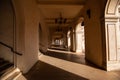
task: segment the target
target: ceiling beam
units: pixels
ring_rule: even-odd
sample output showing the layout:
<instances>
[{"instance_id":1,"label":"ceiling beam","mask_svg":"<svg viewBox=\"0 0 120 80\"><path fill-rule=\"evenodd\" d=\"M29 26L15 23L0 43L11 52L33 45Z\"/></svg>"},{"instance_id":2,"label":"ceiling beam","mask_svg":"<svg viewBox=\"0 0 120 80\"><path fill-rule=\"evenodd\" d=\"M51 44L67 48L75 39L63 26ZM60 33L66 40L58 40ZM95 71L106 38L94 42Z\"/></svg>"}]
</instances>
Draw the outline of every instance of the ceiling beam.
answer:
<instances>
[{"instance_id":1,"label":"ceiling beam","mask_svg":"<svg viewBox=\"0 0 120 80\"><path fill-rule=\"evenodd\" d=\"M48 24L57 24L54 22L45 22ZM61 25L67 24L70 24L72 22L67 22Z\"/></svg>"},{"instance_id":2,"label":"ceiling beam","mask_svg":"<svg viewBox=\"0 0 120 80\"><path fill-rule=\"evenodd\" d=\"M48 25L49 28L58 28L58 25ZM68 28L68 25L61 25L60 28Z\"/></svg>"},{"instance_id":3,"label":"ceiling beam","mask_svg":"<svg viewBox=\"0 0 120 80\"><path fill-rule=\"evenodd\" d=\"M85 0L83 1L73 1L75 0L69 1L65 1L67 0L61 1L49 1L41 0L37 0L37 4L40 5L84 5L85 4Z\"/></svg>"},{"instance_id":4,"label":"ceiling beam","mask_svg":"<svg viewBox=\"0 0 120 80\"><path fill-rule=\"evenodd\" d=\"M56 18L45 18L45 20L55 20ZM68 20L73 20L75 18L65 18ZM58 18L60 17L56 17Z\"/></svg>"}]
</instances>

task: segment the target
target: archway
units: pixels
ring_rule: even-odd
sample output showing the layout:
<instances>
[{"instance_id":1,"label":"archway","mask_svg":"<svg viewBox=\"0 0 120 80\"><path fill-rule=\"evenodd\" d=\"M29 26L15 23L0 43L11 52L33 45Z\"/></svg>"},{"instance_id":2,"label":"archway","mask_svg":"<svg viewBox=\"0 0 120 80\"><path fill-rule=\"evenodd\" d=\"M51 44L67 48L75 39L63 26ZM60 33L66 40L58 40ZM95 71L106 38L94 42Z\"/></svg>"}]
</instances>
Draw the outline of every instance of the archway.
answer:
<instances>
[{"instance_id":1,"label":"archway","mask_svg":"<svg viewBox=\"0 0 120 80\"><path fill-rule=\"evenodd\" d=\"M107 3L105 11L105 30L106 34L105 32L106 36L106 57L107 69L108 71L112 70L116 70L120 69L120 37L119 39L120 33L120 26L119 21L120 23L120 17L119 19L120 15L120 10L119 6L120 4L120 0L108 0Z\"/></svg>"},{"instance_id":2,"label":"archway","mask_svg":"<svg viewBox=\"0 0 120 80\"><path fill-rule=\"evenodd\" d=\"M69 30L67 34L67 38L68 40L67 43L68 41L67 46L69 52L71 48L71 31Z\"/></svg>"},{"instance_id":3,"label":"archway","mask_svg":"<svg viewBox=\"0 0 120 80\"><path fill-rule=\"evenodd\" d=\"M84 26L83 24L82 26L83 22L79 22L76 27L76 52L80 53L78 52L83 53L85 52L85 46L84 33Z\"/></svg>"}]
</instances>

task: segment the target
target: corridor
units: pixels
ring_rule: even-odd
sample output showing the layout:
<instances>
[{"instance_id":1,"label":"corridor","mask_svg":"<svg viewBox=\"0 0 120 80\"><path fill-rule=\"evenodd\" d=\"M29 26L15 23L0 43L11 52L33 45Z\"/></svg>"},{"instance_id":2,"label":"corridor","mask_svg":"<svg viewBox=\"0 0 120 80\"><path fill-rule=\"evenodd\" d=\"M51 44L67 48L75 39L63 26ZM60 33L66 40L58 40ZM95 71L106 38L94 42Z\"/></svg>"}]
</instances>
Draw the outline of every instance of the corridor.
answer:
<instances>
[{"instance_id":1,"label":"corridor","mask_svg":"<svg viewBox=\"0 0 120 80\"><path fill-rule=\"evenodd\" d=\"M0 0L0 58L0 80L120 80L120 36L120 0ZM97 65L98 67L94 66ZM82 53L85 52L85 54Z\"/></svg>"},{"instance_id":2,"label":"corridor","mask_svg":"<svg viewBox=\"0 0 120 80\"><path fill-rule=\"evenodd\" d=\"M39 56L39 60L32 68L28 73L24 75L27 80L120 80L120 71L116 72L107 72L101 69L97 68L94 67L86 64L84 60L84 56L83 54L79 54L70 52L67 52L63 51L59 52L56 50L52 51L54 50L49 50L47 54L43 54Z\"/></svg>"}]
</instances>

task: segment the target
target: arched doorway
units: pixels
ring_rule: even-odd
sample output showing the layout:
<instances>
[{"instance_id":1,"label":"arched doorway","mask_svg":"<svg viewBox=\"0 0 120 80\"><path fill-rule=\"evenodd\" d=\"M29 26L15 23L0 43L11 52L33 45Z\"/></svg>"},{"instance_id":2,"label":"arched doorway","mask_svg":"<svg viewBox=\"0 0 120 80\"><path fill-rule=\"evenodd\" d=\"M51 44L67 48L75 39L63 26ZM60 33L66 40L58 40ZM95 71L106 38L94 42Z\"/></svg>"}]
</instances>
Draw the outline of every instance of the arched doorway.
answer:
<instances>
[{"instance_id":1,"label":"arched doorway","mask_svg":"<svg viewBox=\"0 0 120 80\"><path fill-rule=\"evenodd\" d=\"M107 3L105 11L105 30L106 34L105 32L106 36L106 57L107 69L108 71L113 70L117 70L119 69L120 71L120 37L119 39L120 35L120 17L119 19L120 15L120 9L119 4L120 6L120 0L108 0Z\"/></svg>"}]
</instances>

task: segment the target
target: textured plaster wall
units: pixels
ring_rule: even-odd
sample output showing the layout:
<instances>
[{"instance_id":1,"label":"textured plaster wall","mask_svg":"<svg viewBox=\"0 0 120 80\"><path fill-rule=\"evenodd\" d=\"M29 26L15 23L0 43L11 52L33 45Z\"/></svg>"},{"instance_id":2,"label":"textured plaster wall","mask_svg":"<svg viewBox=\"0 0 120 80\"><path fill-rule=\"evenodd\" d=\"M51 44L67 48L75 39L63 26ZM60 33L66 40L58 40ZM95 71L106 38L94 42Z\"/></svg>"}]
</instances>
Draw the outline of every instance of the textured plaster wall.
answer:
<instances>
[{"instance_id":1,"label":"textured plaster wall","mask_svg":"<svg viewBox=\"0 0 120 80\"><path fill-rule=\"evenodd\" d=\"M16 33L17 37L17 51L21 52L24 55L20 56L18 55L16 60L17 64L16 64L18 68L20 68L23 73L25 73L35 64L38 59L39 45L39 38L38 34L40 33L38 31L39 27L38 29L39 25L39 14L37 6L34 0L13 0L14 5L15 9L16 16L16 20L17 34Z\"/></svg>"}]
</instances>

